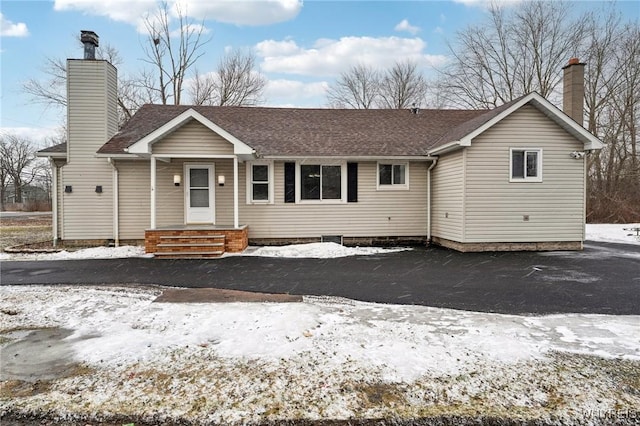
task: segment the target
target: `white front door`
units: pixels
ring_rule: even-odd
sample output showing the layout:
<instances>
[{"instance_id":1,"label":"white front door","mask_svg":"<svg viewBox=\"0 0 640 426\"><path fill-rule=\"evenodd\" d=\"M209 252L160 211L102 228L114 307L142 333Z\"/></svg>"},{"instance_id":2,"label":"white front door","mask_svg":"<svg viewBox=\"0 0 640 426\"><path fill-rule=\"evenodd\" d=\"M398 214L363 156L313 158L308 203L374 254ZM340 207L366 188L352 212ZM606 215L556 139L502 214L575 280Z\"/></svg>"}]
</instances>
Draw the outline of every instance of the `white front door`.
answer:
<instances>
[{"instance_id":1,"label":"white front door","mask_svg":"<svg viewBox=\"0 0 640 426\"><path fill-rule=\"evenodd\" d=\"M214 165L207 165L185 164L185 221L187 224L192 223L207 223L211 224L215 223L214 190Z\"/></svg>"}]
</instances>

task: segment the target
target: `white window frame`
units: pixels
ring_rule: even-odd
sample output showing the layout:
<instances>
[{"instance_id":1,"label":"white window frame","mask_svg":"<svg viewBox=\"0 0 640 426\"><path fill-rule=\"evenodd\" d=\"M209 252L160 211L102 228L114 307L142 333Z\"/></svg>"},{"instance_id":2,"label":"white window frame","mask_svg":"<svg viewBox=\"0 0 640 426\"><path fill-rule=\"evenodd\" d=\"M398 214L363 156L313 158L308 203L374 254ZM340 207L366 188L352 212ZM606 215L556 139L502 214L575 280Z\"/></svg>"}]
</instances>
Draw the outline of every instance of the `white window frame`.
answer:
<instances>
[{"instance_id":1,"label":"white window frame","mask_svg":"<svg viewBox=\"0 0 640 426\"><path fill-rule=\"evenodd\" d=\"M378 161L376 165L376 176L377 190L381 191L392 190L409 190L409 162L385 161ZM392 177L392 184L380 184L380 165L392 165L392 174L393 172L393 166L405 166L405 184L397 184L393 183L393 174Z\"/></svg>"},{"instance_id":2,"label":"white window frame","mask_svg":"<svg viewBox=\"0 0 640 426\"><path fill-rule=\"evenodd\" d=\"M543 182L543 150L540 148L510 148L509 155L509 182L515 183L522 182ZM513 176L513 152L524 152L524 159L525 176L521 178ZM535 152L537 155L537 176L533 177L526 177L526 165L527 153Z\"/></svg>"},{"instance_id":3,"label":"white window frame","mask_svg":"<svg viewBox=\"0 0 640 426\"><path fill-rule=\"evenodd\" d=\"M246 163L246 204L274 204L274 169L272 161L252 161ZM253 165L262 165L268 167L268 200L253 200Z\"/></svg>"},{"instance_id":4,"label":"white window frame","mask_svg":"<svg viewBox=\"0 0 640 426\"><path fill-rule=\"evenodd\" d=\"M311 160L299 161L296 162L296 180L295 178L296 203L303 204L341 204L347 202L347 161L328 161L325 159L316 160L310 159ZM301 198L301 182L302 178L301 169L302 165L336 166L341 166L341 199L313 200L306 200Z\"/></svg>"}]
</instances>

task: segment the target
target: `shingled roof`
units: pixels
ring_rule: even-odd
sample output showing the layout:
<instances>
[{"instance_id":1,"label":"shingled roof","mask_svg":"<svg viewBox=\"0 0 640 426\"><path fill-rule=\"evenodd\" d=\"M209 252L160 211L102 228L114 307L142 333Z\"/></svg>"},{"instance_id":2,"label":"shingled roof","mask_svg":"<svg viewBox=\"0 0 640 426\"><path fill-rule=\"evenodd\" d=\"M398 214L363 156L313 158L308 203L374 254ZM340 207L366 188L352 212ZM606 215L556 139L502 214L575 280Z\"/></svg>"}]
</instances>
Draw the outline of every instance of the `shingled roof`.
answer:
<instances>
[{"instance_id":1,"label":"shingled roof","mask_svg":"<svg viewBox=\"0 0 640 426\"><path fill-rule=\"evenodd\" d=\"M255 150L259 156L405 156L424 155L451 130L492 111L484 110L446 110L422 109L416 114L409 110L382 110L269 108L265 107L229 107L170 105L143 105L125 127L98 150L100 154L124 154L127 148L163 125L191 108Z\"/></svg>"}]
</instances>

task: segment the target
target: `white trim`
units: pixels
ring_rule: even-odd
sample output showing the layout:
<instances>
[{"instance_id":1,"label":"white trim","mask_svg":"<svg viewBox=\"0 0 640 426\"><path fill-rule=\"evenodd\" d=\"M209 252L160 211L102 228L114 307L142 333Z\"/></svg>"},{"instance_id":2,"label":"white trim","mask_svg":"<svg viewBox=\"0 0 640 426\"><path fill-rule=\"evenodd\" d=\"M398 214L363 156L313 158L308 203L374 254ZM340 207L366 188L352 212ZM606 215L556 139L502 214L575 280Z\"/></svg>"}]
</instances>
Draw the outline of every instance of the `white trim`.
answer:
<instances>
[{"instance_id":1,"label":"white trim","mask_svg":"<svg viewBox=\"0 0 640 426\"><path fill-rule=\"evenodd\" d=\"M330 161L361 162L368 161L390 160L405 161L413 161L417 162L422 161L426 162L429 161L433 161L436 157L426 155L420 156L387 156L389 155L381 156L346 156L337 155L333 156L317 156L311 157L315 160ZM258 157L263 160L268 160L287 161L291 162L298 161L306 161L310 156L298 156L276 155L265 155L265 156Z\"/></svg>"},{"instance_id":2,"label":"white trim","mask_svg":"<svg viewBox=\"0 0 640 426\"><path fill-rule=\"evenodd\" d=\"M142 158L137 155L133 154L112 154L96 153L95 156L97 158L104 158L121 159L138 160Z\"/></svg>"},{"instance_id":3,"label":"white trim","mask_svg":"<svg viewBox=\"0 0 640 426\"><path fill-rule=\"evenodd\" d=\"M156 158L152 157L150 161L150 229L156 229L156 182L157 178L156 167Z\"/></svg>"},{"instance_id":4,"label":"white trim","mask_svg":"<svg viewBox=\"0 0 640 426\"><path fill-rule=\"evenodd\" d=\"M265 160L261 160L255 161L246 162L246 204L250 205L251 204L274 204L274 166L273 161ZM264 165L268 167L268 200L253 200L253 165Z\"/></svg>"},{"instance_id":5,"label":"white trim","mask_svg":"<svg viewBox=\"0 0 640 426\"><path fill-rule=\"evenodd\" d=\"M595 136L543 97L537 93L533 92L525 96L515 103L485 123L464 136L457 141L453 141L429 151L429 155L441 154L460 147L471 146L472 140L476 137L528 103L530 103L583 143L585 150L597 150L603 148L604 144Z\"/></svg>"},{"instance_id":6,"label":"white trim","mask_svg":"<svg viewBox=\"0 0 640 426\"><path fill-rule=\"evenodd\" d=\"M509 183L515 183L536 182L538 183L543 181L543 148L520 148L516 147L509 149ZM513 151L524 152L524 160L525 176L522 178L517 178L513 177ZM537 152L537 176L533 177L526 177L526 157L528 152Z\"/></svg>"},{"instance_id":7,"label":"white trim","mask_svg":"<svg viewBox=\"0 0 640 426\"><path fill-rule=\"evenodd\" d=\"M205 154L181 154L177 153L175 154L153 154L150 156L165 162L164 158L165 159L177 158L188 159L232 159L237 157L236 155L230 154L211 155Z\"/></svg>"},{"instance_id":8,"label":"white trim","mask_svg":"<svg viewBox=\"0 0 640 426\"><path fill-rule=\"evenodd\" d=\"M65 153L57 152L46 152L44 153L40 152L36 152L35 155L40 158L59 159L66 159L67 157L66 151Z\"/></svg>"},{"instance_id":9,"label":"white trim","mask_svg":"<svg viewBox=\"0 0 640 426\"><path fill-rule=\"evenodd\" d=\"M190 121L194 119L229 142L234 146L234 154L239 155L247 155L254 154L255 150L229 133L219 126L196 111L192 108L190 108L125 149L127 153L142 155L147 154L152 154L152 145Z\"/></svg>"},{"instance_id":10,"label":"white trim","mask_svg":"<svg viewBox=\"0 0 640 426\"><path fill-rule=\"evenodd\" d=\"M409 182L409 175L410 169L409 162L387 161L378 161L376 167L376 191L405 191L410 189ZM392 172L392 184L380 184L380 165L392 165L392 170L394 166L405 166L405 182L402 184L393 184L393 170Z\"/></svg>"},{"instance_id":11,"label":"white trim","mask_svg":"<svg viewBox=\"0 0 640 426\"><path fill-rule=\"evenodd\" d=\"M216 219L215 190L216 181L215 176L215 164L209 163L189 163L185 162L183 165L183 195L184 217L184 224L215 224ZM189 221L190 197L190 169L208 169L209 201L209 208L211 212L211 221L205 221L201 222L193 221Z\"/></svg>"},{"instance_id":12,"label":"white trim","mask_svg":"<svg viewBox=\"0 0 640 426\"><path fill-rule=\"evenodd\" d=\"M239 187L238 182L239 175L238 168L238 160L236 156L233 162L233 186L234 184L233 192L234 200L233 198L234 218L234 228L237 229L239 228L239 196L238 191ZM215 215L215 208L214 213Z\"/></svg>"}]
</instances>

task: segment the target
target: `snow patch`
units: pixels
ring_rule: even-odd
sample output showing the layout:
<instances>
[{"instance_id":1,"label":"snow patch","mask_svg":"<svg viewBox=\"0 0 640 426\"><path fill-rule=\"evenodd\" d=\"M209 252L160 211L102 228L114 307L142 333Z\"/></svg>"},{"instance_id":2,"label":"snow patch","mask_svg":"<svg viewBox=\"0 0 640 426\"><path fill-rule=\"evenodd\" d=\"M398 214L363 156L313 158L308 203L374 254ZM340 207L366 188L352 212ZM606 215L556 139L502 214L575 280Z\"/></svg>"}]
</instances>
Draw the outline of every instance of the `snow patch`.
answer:
<instances>
[{"instance_id":1,"label":"snow patch","mask_svg":"<svg viewBox=\"0 0 640 426\"><path fill-rule=\"evenodd\" d=\"M268 246L252 248L239 255L246 256L276 257L287 258L334 258L352 256L382 254L410 250L410 248L392 248L370 247L347 247L336 243L328 242L316 243L301 244L282 246Z\"/></svg>"},{"instance_id":2,"label":"snow patch","mask_svg":"<svg viewBox=\"0 0 640 426\"><path fill-rule=\"evenodd\" d=\"M640 227L640 223L633 223L629 224L586 224L586 240L604 242L609 242L631 244L636 244L640 245L640 237L636 236L635 232L625 230L625 228L635 228Z\"/></svg>"}]
</instances>

